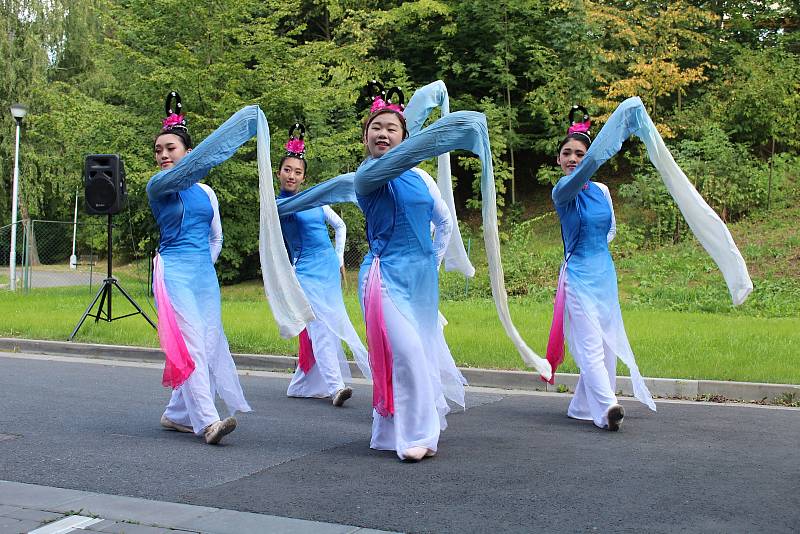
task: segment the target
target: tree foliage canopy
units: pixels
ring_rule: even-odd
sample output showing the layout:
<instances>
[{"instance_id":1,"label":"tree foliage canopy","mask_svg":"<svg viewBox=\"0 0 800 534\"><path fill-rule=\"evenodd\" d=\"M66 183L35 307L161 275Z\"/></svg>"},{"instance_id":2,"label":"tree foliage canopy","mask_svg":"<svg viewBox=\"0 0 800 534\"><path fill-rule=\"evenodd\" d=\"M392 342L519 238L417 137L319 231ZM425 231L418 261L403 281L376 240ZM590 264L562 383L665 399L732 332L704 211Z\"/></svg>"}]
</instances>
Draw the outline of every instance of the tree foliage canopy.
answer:
<instances>
[{"instance_id":1,"label":"tree foliage canopy","mask_svg":"<svg viewBox=\"0 0 800 534\"><path fill-rule=\"evenodd\" d=\"M299 120L306 123L310 184L355 168L363 155L357 97L368 79L377 78L405 89L407 99L415 88L440 78L449 86L453 109L480 109L489 117L499 192L519 176L529 196L539 191L531 179L551 180L553 152L566 127L566 112L572 103L583 103L595 117L594 131L625 96L640 95L663 134L696 177L715 208L734 218L763 203L764 162L775 153L795 152L800 145L800 15L797 2L593 0L517 1L451 1L219 0L214 2L122 0L0 1L2 71L0 75L0 99L4 108L17 100L29 105L21 153L22 205L26 217L68 219L75 190L82 187L82 159L89 153L122 153L127 169L131 226L137 252L152 250L158 238L143 190L155 167L151 148L168 90L180 91L193 136L199 141L241 106L257 103L265 110L273 132L273 157L280 157L288 126ZM257 239L255 147L247 144L235 158L211 172L208 181L219 197L227 241L222 256L222 279L233 280L255 276ZM664 223L671 216L637 149L628 152L626 197ZM9 222L13 122L6 113L0 139L0 225ZM457 169L460 201L471 208L480 205L470 186L479 171L468 157L461 157ZM359 214L347 209L351 224ZM725 171L737 165L736 176Z\"/></svg>"}]
</instances>

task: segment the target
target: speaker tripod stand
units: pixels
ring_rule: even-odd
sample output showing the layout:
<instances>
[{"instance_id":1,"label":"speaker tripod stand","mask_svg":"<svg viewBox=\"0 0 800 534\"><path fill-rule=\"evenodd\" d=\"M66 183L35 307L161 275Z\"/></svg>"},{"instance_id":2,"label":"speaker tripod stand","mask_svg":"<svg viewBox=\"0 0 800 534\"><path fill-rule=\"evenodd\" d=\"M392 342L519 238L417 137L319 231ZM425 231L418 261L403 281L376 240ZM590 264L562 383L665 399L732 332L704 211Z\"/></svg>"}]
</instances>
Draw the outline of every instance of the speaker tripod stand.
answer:
<instances>
[{"instance_id":1,"label":"speaker tripod stand","mask_svg":"<svg viewBox=\"0 0 800 534\"><path fill-rule=\"evenodd\" d=\"M99 290L91 303L86 309L82 316L69 337L71 342L85 321L87 317L94 317L95 321L103 320L108 322L136 315L141 314L148 323L155 329L156 325L136 302L124 289L112 275L112 215L109 213L107 234L108 242L108 253L107 276L104 280ZM113 317L112 312L112 291L115 286L137 311L118 317ZM99 299L100 303L95 314L90 313Z\"/></svg>"}]
</instances>

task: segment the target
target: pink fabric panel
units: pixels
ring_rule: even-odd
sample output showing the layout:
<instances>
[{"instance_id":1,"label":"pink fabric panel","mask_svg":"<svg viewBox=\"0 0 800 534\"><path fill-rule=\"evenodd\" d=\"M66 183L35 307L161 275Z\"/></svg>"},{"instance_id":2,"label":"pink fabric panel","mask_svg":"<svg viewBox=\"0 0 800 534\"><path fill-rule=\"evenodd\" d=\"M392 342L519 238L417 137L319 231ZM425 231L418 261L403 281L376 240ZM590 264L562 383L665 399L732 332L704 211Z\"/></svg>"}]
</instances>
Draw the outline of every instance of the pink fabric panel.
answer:
<instances>
[{"instance_id":1,"label":"pink fabric panel","mask_svg":"<svg viewBox=\"0 0 800 534\"><path fill-rule=\"evenodd\" d=\"M161 347L166 356L162 382L165 387L177 388L184 383L195 369L195 364L186 346L184 339L177 323L174 310L165 287L162 264L160 256L156 255L154 265L154 291L157 303L158 321L158 334Z\"/></svg>"},{"instance_id":2,"label":"pink fabric panel","mask_svg":"<svg viewBox=\"0 0 800 534\"><path fill-rule=\"evenodd\" d=\"M372 372L373 384L373 407L381 416L386 417L394 415L394 404L392 378L393 362L393 356L387 333L382 309L381 288L380 259L376 256L371 265L365 290L364 301L365 317L370 367Z\"/></svg>"},{"instance_id":3,"label":"pink fabric panel","mask_svg":"<svg viewBox=\"0 0 800 534\"><path fill-rule=\"evenodd\" d=\"M316 362L311 341L307 333L307 329L303 329L298 336L299 338L298 365L303 372L307 375Z\"/></svg>"},{"instance_id":4,"label":"pink fabric panel","mask_svg":"<svg viewBox=\"0 0 800 534\"><path fill-rule=\"evenodd\" d=\"M555 296L553 316L547 348L546 357L551 366L552 372L549 383L554 385L554 380L556 368L562 363L565 355L564 342L564 321L565 291L564 284L566 263L559 274L557 291Z\"/></svg>"}]
</instances>

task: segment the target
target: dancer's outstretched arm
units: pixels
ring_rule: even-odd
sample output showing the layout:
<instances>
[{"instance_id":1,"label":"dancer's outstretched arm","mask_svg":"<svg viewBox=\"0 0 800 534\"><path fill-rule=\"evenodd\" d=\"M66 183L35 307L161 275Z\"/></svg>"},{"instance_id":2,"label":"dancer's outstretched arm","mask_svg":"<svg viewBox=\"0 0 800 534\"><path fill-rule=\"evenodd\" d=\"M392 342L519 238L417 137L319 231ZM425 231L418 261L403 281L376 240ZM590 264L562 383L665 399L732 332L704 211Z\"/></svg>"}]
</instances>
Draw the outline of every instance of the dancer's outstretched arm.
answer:
<instances>
[{"instance_id":1,"label":"dancer's outstretched arm","mask_svg":"<svg viewBox=\"0 0 800 534\"><path fill-rule=\"evenodd\" d=\"M592 143L582 161L572 173L561 178L552 191L552 197L555 204L560 206L574 199L579 193L581 189L591 178L602 164L619 152L623 142L638 131L641 127L639 111L643 111L643 106L639 98L631 98L624 101L613 113Z\"/></svg>"},{"instance_id":2,"label":"dancer's outstretched arm","mask_svg":"<svg viewBox=\"0 0 800 534\"><path fill-rule=\"evenodd\" d=\"M277 199L278 215L283 216L321 206L346 202L357 203L353 182L355 172L342 174L289 197Z\"/></svg>"}]
</instances>

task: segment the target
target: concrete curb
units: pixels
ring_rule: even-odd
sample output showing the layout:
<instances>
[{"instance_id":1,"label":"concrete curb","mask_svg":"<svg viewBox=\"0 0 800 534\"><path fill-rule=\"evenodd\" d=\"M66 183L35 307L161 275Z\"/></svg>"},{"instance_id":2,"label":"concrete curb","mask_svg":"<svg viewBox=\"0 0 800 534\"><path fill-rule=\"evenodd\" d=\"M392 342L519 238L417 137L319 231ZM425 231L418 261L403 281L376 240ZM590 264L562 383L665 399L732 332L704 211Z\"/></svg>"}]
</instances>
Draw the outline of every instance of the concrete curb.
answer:
<instances>
[{"instance_id":1,"label":"concrete curb","mask_svg":"<svg viewBox=\"0 0 800 534\"><path fill-rule=\"evenodd\" d=\"M649 378L644 380L654 397L673 398L722 397L726 399L748 401L772 401L780 397L793 396L800 399L800 385L661 378ZM135 361L163 362L164 356L160 349L139 347L9 338L0 338L0 351L77 356L89 358ZM556 374L556 384L551 385L540 380L537 374L532 372L470 368L459 368L470 385L491 388L557 392L574 391L578 378L576 374ZM298 358L289 356L245 354L233 354L238 369L244 370L294 372ZM619 376L617 380L618 393L628 396L634 395L629 377ZM355 363L349 362L353 377L363 377Z\"/></svg>"},{"instance_id":2,"label":"concrete curb","mask_svg":"<svg viewBox=\"0 0 800 534\"><path fill-rule=\"evenodd\" d=\"M77 528L67 528L55 522L60 519L71 518L96 519L97 523L89 527L78 527L81 532L162 532L214 534L231 534L245 532L268 532L281 534L376 534L389 532L359 527L217 508L146 499L0 480L0 517L9 519L4 526L14 528L13 532L28 532L37 527L48 533L65 532L77 532Z\"/></svg>"}]
</instances>

